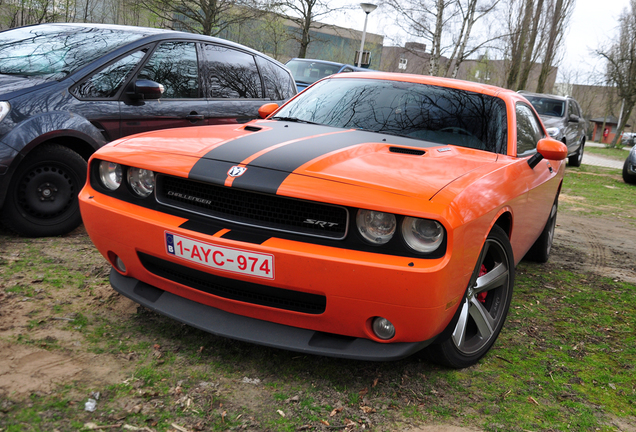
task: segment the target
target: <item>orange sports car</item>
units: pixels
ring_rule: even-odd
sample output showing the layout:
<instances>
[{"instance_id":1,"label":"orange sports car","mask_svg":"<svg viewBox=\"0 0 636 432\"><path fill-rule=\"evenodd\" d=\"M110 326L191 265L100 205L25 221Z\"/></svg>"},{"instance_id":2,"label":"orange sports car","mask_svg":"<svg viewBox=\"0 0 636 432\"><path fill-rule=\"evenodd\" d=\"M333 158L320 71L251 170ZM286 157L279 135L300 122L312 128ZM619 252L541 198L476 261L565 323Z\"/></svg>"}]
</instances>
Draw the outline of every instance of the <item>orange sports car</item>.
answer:
<instances>
[{"instance_id":1,"label":"orange sports car","mask_svg":"<svg viewBox=\"0 0 636 432\"><path fill-rule=\"evenodd\" d=\"M563 144L548 137L532 105L518 93L491 86L434 77L367 72L338 75L321 80L281 107L269 103L260 109L261 119L242 125L212 126L151 132L118 140L100 149L90 158L88 182L80 194L81 213L91 240L113 267L110 279L115 290L150 309L213 334L299 352L366 360L393 360L426 350L429 358L456 369L472 365L488 352L502 329L512 297L516 264L525 256L546 262L552 243L567 150Z\"/></svg>"}]
</instances>

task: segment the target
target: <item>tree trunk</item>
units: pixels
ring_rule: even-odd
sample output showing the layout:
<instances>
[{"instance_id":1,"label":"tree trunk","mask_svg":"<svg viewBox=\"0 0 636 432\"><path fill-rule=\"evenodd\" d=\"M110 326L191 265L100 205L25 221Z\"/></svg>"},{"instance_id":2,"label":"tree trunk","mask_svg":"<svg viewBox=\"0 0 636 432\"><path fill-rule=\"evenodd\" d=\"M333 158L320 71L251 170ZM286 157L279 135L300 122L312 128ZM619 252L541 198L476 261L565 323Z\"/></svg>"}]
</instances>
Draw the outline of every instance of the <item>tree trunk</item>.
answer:
<instances>
[{"instance_id":1,"label":"tree trunk","mask_svg":"<svg viewBox=\"0 0 636 432\"><path fill-rule=\"evenodd\" d=\"M538 0L536 7L529 40L524 55L521 72L517 86L517 90L521 90L525 89L534 60L535 46L538 33L538 28L541 17L543 6L543 0Z\"/></svg>"},{"instance_id":2,"label":"tree trunk","mask_svg":"<svg viewBox=\"0 0 636 432\"><path fill-rule=\"evenodd\" d=\"M506 84L506 88L513 89L516 87L518 80L524 51L526 47L526 40L531 19L532 19L533 5L533 0L525 0L525 5L524 12L518 37L515 44L513 44L511 56L511 65Z\"/></svg>"},{"instance_id":3,"label":"tree trunk","mask_svg":"<svg viewBox=\"0 0 636 432\"><path fill-rule=\"evenodd\" d=\"M562 31L561 26L562 21L563 3L564 0L556 0L555 10L550 29L548 42L542 66L537 85L536 93L543 93L547 90L550 91L553 89L547 89L546 86L547 81L552 68L552 64L556 48L556 42L560 32Z\"/></svg>"}]
</instances>

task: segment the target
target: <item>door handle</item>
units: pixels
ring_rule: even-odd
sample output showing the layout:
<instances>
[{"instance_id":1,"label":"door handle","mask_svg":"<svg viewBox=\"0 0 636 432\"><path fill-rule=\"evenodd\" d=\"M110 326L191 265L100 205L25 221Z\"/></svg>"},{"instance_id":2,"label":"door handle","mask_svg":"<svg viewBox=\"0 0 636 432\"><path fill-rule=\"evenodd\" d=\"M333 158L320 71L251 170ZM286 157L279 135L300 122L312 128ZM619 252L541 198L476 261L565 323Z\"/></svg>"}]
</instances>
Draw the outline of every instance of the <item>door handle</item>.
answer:
<instances>
[{"instance_id":1,"label":"door handle","mask_svg":"<svg viewBox=\"0 0 636 432\"><path fill-rule=\"evenodd\" d=\"M195 112L191 112L190 114L186 116L186 119L192 122L200 121L204 120L204 116L202 115L200 115Z\"/></svg>"}]
</instances>

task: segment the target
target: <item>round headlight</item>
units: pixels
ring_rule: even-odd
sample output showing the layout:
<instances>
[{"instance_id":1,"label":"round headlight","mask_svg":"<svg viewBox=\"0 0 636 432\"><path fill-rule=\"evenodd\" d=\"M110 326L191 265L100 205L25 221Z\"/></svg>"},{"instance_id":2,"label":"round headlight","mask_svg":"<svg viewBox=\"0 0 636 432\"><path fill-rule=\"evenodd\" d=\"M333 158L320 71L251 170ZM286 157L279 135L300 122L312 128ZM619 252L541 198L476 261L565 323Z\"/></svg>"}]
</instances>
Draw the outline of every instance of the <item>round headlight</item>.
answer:
<instances>
[{"instance_id":1,"label":"round headlight","mask_svg":"<svg viewBox=\"0 0 636 432\"><path fill-rule=\"evenodd\" d=\"M555 138L556 139L560 134L560 129L556 127L550 127L546 129L546 131L551 138Z\"/></svg>"},{"instance_id":2,"label":"round headlight","mask_svg":"<svg viewBox=\"0 0 636 432\"><path fill-rule=\"evenodd\" d=\"M369 242L379 245L387 243L394 235L396 228L396 220L395 215L388 213L359 209L357 215L356 220L358 229L361 235Z\"/></svg>"},{"instance_id":3,"label":"round headlight","mask_svg":"<svg viewBox=\"0 0 636 432\"><path fill-rule=\"evenodd\" d=\"M99 175L101 182L103 186L110 190L114 190L118 189L121 184L123 175L123 171L122 166L116 163L105 161L101 161L99 165Z\"/></svg>"},{"instance_id":4,"label":"round headlight","mask_svg":"<svg viewBox=\"0 0 636 432\"><path fill-rule=\"evenodd\" d=\"M155 180L153 171L137 168L129 168L128 171L128 177L127 175L128 182L132 190L139 196L143 198L147 197L154 192L154 188Z\"/></svg>"},{"instance_id":5,"label":"round headlight","mask_svg":"<svg viewBox=\"0 0 636 432\"><path fill-rule=\"evenodd\" d=\"M444 239L444 230L442 225L436 221L426 219L422 219L410 217L406 217L403 222L402 227L402 234L408 246L417 252L428 253L435 251L442 243Z\"/></svg>"}]
</instances>

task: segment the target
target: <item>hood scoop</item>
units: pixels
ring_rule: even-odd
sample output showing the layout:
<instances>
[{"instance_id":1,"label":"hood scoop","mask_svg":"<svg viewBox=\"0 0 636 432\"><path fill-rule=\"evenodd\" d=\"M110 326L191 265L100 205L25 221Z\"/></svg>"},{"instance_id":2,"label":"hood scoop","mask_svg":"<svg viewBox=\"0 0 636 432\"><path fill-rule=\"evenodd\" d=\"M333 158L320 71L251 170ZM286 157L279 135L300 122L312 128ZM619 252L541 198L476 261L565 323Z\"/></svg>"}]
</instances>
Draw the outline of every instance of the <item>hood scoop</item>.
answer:
<instances>
[{"instance_id":1,"label":"hood scoop","mask_svg":"<svg viewBox=\"0 0 636 432\"><path fill-rule=\"evenodd\" d=\"M253 132L257 132L262 130L262 127L255 126L249 125L248 125L244 127L244 130Z\"/></svg>"},{"instance_id":2,"label":"hood scoop","mask_svg":"<svg viewBox=\"0 0 636 432\"><path fill-rule=\"evenodd\" d=\"M423 150L415 149L411 148L397 147L393 147L393 146L389 148L389 151L393 153L405 154L409 155L420 156L424 155L426 152Z\"/></svg>"}]
</instances>

